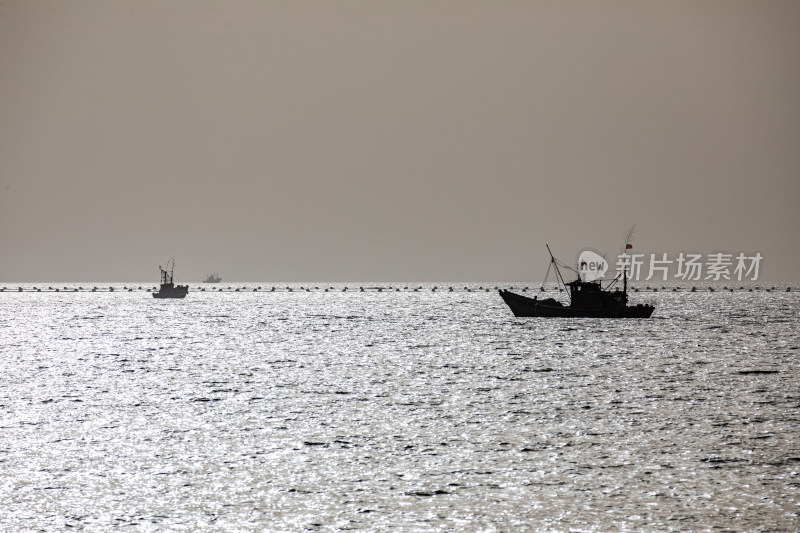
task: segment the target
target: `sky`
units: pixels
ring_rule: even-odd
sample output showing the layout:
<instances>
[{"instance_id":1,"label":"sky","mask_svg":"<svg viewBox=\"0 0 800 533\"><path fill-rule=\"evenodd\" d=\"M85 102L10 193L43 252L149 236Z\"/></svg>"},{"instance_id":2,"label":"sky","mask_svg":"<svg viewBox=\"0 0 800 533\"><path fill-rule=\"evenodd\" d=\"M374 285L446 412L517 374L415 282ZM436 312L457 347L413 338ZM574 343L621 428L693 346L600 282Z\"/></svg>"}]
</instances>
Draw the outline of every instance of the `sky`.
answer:
<instances>
[{"instance_id":1,"label":"sky","mask_svg":"<svg viewBox=\"0 0 800 533\"><path fill-rule=\"evenodd\" d=\"M646 253L761 253L760 281L800 280L800 1L573 1L369 0L313 1L148 0L0 0L0 282L158 280L158 267L174 256L176 282L195 282L218 270L226 281L541 281L549 260L546 243L562 261L573 263L584 248L616 257L628 228L635 223L634 249Z\"/></svg>"}]
</instances>

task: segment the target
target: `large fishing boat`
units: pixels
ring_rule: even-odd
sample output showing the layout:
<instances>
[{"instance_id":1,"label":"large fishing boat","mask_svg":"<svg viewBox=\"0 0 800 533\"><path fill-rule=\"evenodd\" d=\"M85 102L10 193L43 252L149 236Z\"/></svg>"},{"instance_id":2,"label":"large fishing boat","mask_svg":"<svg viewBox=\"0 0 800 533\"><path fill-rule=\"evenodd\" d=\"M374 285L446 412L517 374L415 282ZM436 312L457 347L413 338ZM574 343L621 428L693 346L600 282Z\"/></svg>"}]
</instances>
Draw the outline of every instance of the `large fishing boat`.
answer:
<instances>
[{"instance_id":1,"label":"large fishing boat","mask_svg":"<svg viewBox=\"0 0 800 533\"><path fill-rule=\"evenodd\" d=\"M531 298L500 289L500 296L516 317L579 317L602 318L649 318L654 310L654 306L644 304L628 305L627 284L627 268L623 269L622 279L623 283L622 291L617 287L611 290L619 280L619 275L604 289L600 280L583 280L578 272L578 279L565 283L559 269L559 264L552 254L548 244L547 248L551 258L550 268L554 268L559 287L565 287L571 301L566 305L553 298L539 300L538 296ZM626 243L626 250L631 246Z\"/></svg>"},{"instance_id":2,"label":"large fishing boat","mask_svg":"<svg viewBox=\"0 0 800 533\"><path fill-rule=\"evenodd\" d=\"M152 293L154 298L184 298L188 292L188 285L174 285L173 279L174 263L174 259L171 258L167 263L167 267L163 268L159 266L161 277L160 291Z\"/></svg>"},{"instance_id":3,"label":"large fishing boat","mask_svg":"<svg viewBox=\"0 0 800 533\"><path fill-rule=\"evenodd\" d=\"M204 283L218 283L222 281L222 279L219 275L218 273L213 273L208 275L206 279L205 278Z\"/></svg>"}]
</instances>

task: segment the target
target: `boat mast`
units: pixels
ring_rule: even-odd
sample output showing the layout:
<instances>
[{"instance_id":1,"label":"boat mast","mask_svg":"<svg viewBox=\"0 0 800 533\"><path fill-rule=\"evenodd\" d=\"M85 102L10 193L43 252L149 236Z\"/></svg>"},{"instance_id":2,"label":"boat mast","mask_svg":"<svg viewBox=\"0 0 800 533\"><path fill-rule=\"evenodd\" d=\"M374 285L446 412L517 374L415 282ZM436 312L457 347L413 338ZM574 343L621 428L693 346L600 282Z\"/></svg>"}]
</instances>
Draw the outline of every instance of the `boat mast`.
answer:
<instances>
[{"instance_id":1,"label":"boat mast","mask_svg":"<svg viewBox=\"0 0 800 533\"><path fill-rule=\"evenodd\" d=\"M161 273L161 284L168 284L173 283L174 259L170 258L165 268L159 267Z\"/></svg>"},{"instance_id":2,"label":"boat mast","mask_svg":"<svg viewBox=\"0 0 800 533\"><path fill-rule=\"evenodd\" d=\"M632 242L635 231L635 225L632 225L628 230L625 236L625 247L622 254L627 254L627 251L633 248ZM629 263L625 262L623 272L623 294L627 303L627 267Z\"/></svg>"},{"instance_id":3,"label":"boat mast","mask_svg":"<svg viewBox=\"0 0 800 533\"><path fill-rule=\"evenodd\" d=\"M554 257L550 249L549 244L545 244L551 257L551 265L554 267L558 281L565 287L566 287L566 285L560 272L557 262Z\"/></svg>"},{"instance_id":4,"label":"boat mast","mask_svg":"<svg viewBox=\"0 0 800 533\"><path fill-rule=\"evenodd\" d=\"M623 273L623 294L626 298L627 300L627 265L625 265Z\"/></svg>"}]
</instances>

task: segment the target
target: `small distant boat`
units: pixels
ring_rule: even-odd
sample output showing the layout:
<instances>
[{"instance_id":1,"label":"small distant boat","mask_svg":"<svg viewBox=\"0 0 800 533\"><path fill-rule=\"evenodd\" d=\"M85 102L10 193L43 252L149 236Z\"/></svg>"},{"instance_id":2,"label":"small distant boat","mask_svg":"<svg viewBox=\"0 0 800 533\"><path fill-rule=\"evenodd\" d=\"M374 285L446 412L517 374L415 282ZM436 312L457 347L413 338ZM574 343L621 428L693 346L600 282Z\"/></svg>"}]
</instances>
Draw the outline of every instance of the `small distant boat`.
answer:
<instances>
[{"instance_id":1,"label":"small distant boat","mask_svg":"<svg viewBox=\"0 0 800 533\"><path fill-rule=\"evenodd\" d=\"M604 290L599 280L587 281L581 280L580 276L575 281L564 283L556 261L548 245L551 258L551 267L555 267L557 279L569 290L570 302L567 306L552 298L539 300L537 296L530 298L513 293L507 290L500 289L498 293L516 317L579 317L602 318L649 318L654 310L654 306L642 304L629 306L627 292L627 270L623 270L623 289L609 290L619 279L613 281Z\"/></svg>"},{"instance_id":2,"label":"small distant boat","mask_svg":"<svg viewBox=\"0 0 800 533\"><path fill-rule=\"evenodd\" d=\"M166 268L159 267L161 275L161 283L159 291L153 293L153 298L184 298L188 292L188 285L174 285L173 281L174 259L171 258L168 262Z\"/></svg>"},{"instance_id":3,"label":"small distant boat","mask_svg":"<svg viewBox=\"0 0 800 533\"><path fill-rule=\"evenodd\" d=\"M218 273L213 273L208 275L208 276L204 281L204 283L218 283L222 281L222 279L219 275Z\"/></svg>"}]
</instances>

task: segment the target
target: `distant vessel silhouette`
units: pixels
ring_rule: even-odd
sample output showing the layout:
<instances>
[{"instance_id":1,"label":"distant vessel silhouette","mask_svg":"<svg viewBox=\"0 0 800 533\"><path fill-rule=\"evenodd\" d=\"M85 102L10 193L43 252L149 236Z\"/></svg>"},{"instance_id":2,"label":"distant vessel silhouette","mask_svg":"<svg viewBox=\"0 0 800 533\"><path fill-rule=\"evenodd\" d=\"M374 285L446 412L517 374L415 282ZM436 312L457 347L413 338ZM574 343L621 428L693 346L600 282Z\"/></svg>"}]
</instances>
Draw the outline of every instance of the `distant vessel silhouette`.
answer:
<instances>
[{"instance_id":1,"label":"distant vessel silhouette","mask_svg":"<svg viewBox=\"0 0 800 533\"><path fill-rule=\"evenodd\" d=\"M204 281L204 283L218 283L222 281L222 279L219 275L218 273L212 273L208 275L208 276Z\"/></svg>"},{"instance_id":2,"label":"distant vessel silhouette","mask_svg":"<svg viewBox=\"0 0 800 533\"><path fill-rule=\"evenodd\" d=\"M627 292L627 269L623 269L623 290L616 289L611 292L610 288L618 281L619 276L603 289L599 280L589 281L580 280L580 276L574 281L565 283L559 269L558 263L552 254L548 244L547 248L551 258L550 266L555 268L556 276L559 283L567 288L571 302L566 306L552 298L538 300L538 296L530 298L513 293L507 290L500 289L498 293L516 317L580 317L603 318L649 318L654 310L654 306L642 304L629 307ZM630 247L626 242L626 249Z\"/></svg>"},{"instance_id":3,"label":"distant vessel silhouette","mask_svg":"<svg viewBox=\"0 0 800 533\"><path fill-rule=\"evenodd\" d=\"M188 285L174 285L173 281L174 259L170 258L165 269L160 266L159 267L161 275L161 283L159 291L153 293L153 298L184 298L188 292Z\"/></svg>"}]
</instances>

